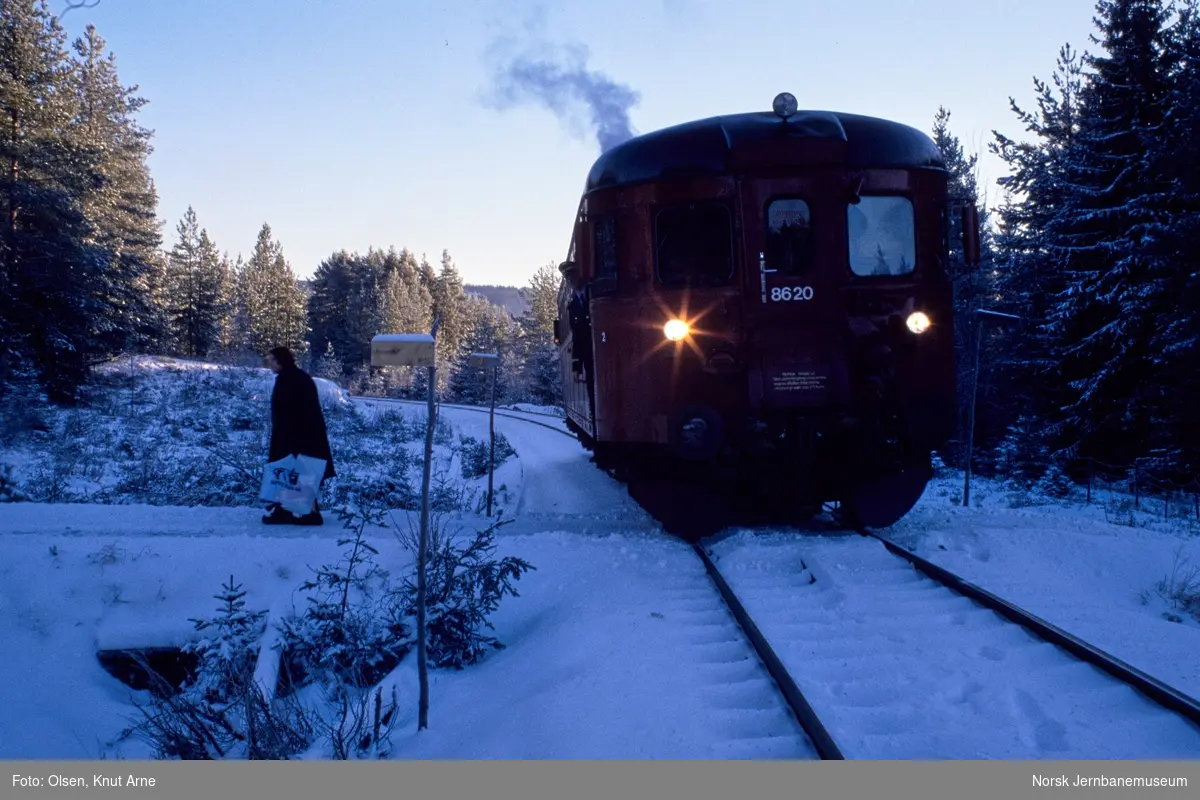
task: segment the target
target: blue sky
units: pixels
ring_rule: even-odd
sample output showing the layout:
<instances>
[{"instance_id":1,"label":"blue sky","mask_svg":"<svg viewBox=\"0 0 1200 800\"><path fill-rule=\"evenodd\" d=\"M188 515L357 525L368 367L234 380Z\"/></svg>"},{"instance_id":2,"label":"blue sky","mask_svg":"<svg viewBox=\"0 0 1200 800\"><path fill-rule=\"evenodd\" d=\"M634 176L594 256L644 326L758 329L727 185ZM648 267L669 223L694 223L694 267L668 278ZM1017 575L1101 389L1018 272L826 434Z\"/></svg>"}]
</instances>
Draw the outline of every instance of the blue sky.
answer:
<instances>
[{"instance_id":1,"label":"blue sky","mask_svg":"<svg viewBox=\"0 0 1200 800\"><path fill-rule=\"evenodd\" d=\"M985 149L993 128L1022 138L1007 97L1033 107L1033 77L1049 78L1061 44L1089 50L1094 0L1009 0L982 4L957 0L625 0L555 5L513 0L430 2L402 0L101 0L97 7L70 11L62 21L73 37L93 22L116 55L120 76L150 101L140 118L157 133L151 163L168 241L189 203L222 250L248 255L262 222L270 223L296 273L305 278L333 251L405 245L436 264L446 247L469 283L523 285L535 268L564 258L583 180L600 150L581 105L567 125L541 105L499 108L492 102L497 65L517 52L561 59L565 47L587 47L588 67L639 93L629 116L637 133L720 113L768 109L776 93L790 90L803 108L823 108L892 118L928 131L939 104L951 109L953 130L970 150L982 151L989 198L995 204L1002 167ZM60 12L65 0L51 0L51 10Z\"/></svg>"}]
</instances>

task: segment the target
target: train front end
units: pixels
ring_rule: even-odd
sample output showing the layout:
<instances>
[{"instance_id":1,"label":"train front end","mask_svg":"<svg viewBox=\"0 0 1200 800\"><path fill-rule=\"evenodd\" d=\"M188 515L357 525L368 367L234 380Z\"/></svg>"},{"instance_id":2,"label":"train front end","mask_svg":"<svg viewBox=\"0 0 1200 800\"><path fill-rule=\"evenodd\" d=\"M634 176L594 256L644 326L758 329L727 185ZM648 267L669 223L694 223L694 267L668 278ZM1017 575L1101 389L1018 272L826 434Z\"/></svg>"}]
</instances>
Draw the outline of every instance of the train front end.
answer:
<instances>
[{"instance_id":1,"label":"train front end","mask_svg":"<svg viewBox=\"0 0 1200 800\"><path fill-rule=\"evenodd\" d=\"M652 134L622 154L649 178L588 196L588 217L615 221L609 260L590 252L588 261L610 264L614 288L591 297L597 402L593 430L598 449L642 480L660 481L671 474L705 492L725 491L752 506L803 516L833 500L854 523L887 527L909 512L931 478L930 454L955 433L957 409L951 289L946 272L952 209L947 201L947 175L934 142L917 130L875 118L823 112L798 112L790 95L779 96L773 113L714 118ZM654 160L672 162L652 175ZM606 163L615 172L619 153Z\"/></svg>"}]
</instances>

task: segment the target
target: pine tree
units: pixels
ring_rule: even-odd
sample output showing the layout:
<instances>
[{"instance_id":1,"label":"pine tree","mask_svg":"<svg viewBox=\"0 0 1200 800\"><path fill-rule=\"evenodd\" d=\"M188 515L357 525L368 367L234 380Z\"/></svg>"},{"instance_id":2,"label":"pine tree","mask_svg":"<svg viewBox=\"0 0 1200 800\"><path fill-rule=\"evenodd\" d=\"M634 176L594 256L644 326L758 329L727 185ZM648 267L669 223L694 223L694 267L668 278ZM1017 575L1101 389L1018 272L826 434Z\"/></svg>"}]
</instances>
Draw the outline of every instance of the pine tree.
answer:
<instances>
[{"instance_id":1,"label":"pine tree","mask_svg":"<svg viewBox=\"0 0 1200 800\"><path fill-rule=\"evenodd\" d=\"M555 264L550 262L537 270L530 279L529 284L520 290L520 295L530 308L522 317L521 323L529 333L539 335L547 342L554 336L554 321L558 315L558 296L563 280Z\"/></svg>"},{"instance_id":2,"label":"pine tree","mask_svg":"<svg viewBox=\"0 0 1200 800\"><path fill-rule=\"evenodd\" d=\"M307 321L304 296L289 265L284 257L281 245L273 240L270 226L265 222L260 231L253 251L242 272L242 287L249 338L248 345L260 355L277 346L289 347L298 355L306 353Z\"/></svg>"},{"instance_id":3,"label":"pine tree","mask_svg":"<svg viewBox=\"0 0 1200 800\"><path fill-rule=\"evenodd\" d=\"M438 362L442 365L451 365L455 363L467 334L468 321L466 311L467 298L463 281L448 251L443 251L440 270L430 292L433 300L433 309L439 320L436 349ZM438 391L445 390L449 383L449 370L443 369L438 372Z\"/></svg>"},{"instance_id":4,"label":"pine tree","mask_svg":"<svg viewBox=\"0 0 1200 800\"><path fill-rule=\"evenodd\" d=\"M78 114L79 97L72 89L73 65L66 50L66 35L44 1L10 0L0 4L0 106L6 111L0 129L0 216L3 240L0 244L0 376L36 369L40 381L52 400L73 401L90 363L103 358L110 344L97 335L106 314L104 285L113 255L97 244L95 231L80 209L80 199L101 179L98 154L82 145L72 129Z\"/></svg>"},{"instance_id":5,"label":"pine tree","mask_svg":"<svg viewBox=\"0 0 1200 800\"><path fill-rule=\"evenodd\" d=\"M456 402L471 404L488 404L491 398L491 370L470 364L469 360L472 353L495 353L501 358L496 373L496 395L498 403L508 395L511 373L514 368L511 347L515 325L505 310L482 298L468 297L463 307L466 331L459 353L453 363L448 384L448 395Z\"/></svg>"},{"instance_id":6,"label":"pine tree","mask_svg":"<svg viewBox=\"0 0 1200 800\"><path fill-rule=\"evenodd\" d=\"M157 212L157 194L147 166L152 132L139 126L134 117L148 101L136 95L137 86L125 87L119 80L114 55L105 53L106 42L90 24L84 36L75 41L76 63L72 78L78 98L72 136L94 156L98 179L82 197L82 211L95 232L93 241L113 254L103 274L101 298L104 304L93 320L96 335L113 351L129 344L152 349L166 334L165 310L157 305L163 270L159 255L162 238Z\"/></svg>"},{"instance_id":7,"label":"pine tree","mask_svg":"<svg viewBox=\"0 0 1200 800\"><path fill-rule=\"evenodd\" d=\"M167 307L170 327L170 342L177 351L187 355L205 357L221 347L223 332L229 313L227 264L223 260L205 230L200 228L194 209L190 205L177 227L178 240L169 254L167 283L170 288L170 300Z\"/></svg>"}]
</instances>

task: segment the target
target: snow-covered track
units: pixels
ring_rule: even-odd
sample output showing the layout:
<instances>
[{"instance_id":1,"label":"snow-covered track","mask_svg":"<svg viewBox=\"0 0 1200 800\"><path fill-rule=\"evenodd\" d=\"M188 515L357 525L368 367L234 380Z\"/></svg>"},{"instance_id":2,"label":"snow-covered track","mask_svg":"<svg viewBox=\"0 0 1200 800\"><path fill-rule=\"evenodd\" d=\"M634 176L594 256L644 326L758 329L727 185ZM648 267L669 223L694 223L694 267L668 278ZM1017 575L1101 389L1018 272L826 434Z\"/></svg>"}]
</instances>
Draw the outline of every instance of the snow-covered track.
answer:
<instances>
[{"instance_id":1,"label":"snow-covered track","mask_svg":"<svg viewBox=\"0 0 1200 800\"><path fill-rule=\"evenodd\" d=\"M1200 701L1187 695L1060 628L1003 599L898 545L879 533L866 529L858 529L860 534L880 541L888 551L912 564L917 570L941 584L977 602L1030 631L1048 643L1053 644L1132 687L1160 705L1200 726Z\"/></svg>"},{"instance_id":2,"label":"snow-covered track","mask_svg":"<svg viewBox=\"0 0 1200 800\"><path fill-rule=\"evenodd\" d=\"M716 586L721 596L781 692L785 700L822 760L844 760L843 754L773 649L701 545L693 544L694 548Z\"/></svg>"},{"instance_id":3,"label":"snow-covered track","mask_svg":"<svg viewBox=\"0 0 1200 800\"><path fill-rule=\"evenodd\" d=\"M1200 727L1177 709L1165 707L1132 686L1069 651L1048 642L958 590L920 572L875 540L855 535L799 537L781 532L748 530L702 544L706 556L737 600L739 619L751 619L754 633L767 641L778 671L804 691L805 704L846 759L1078 759L1193 758L1200 750Z\"/></svg>"},{"instance_id":4,"label":"snow-covered track","mask_svg":"<svg viewBox=\"0 0 1200 800\"><path fill-rule=\"evenodd\" d=\"M497 408L494 413L498 417L503 417L523 421L562 433L575 439L574 435L567 430L563 418L545 412L527 411L521 411ZM362 402L399 404L412 406L427 407L427 401L371 397L352 395L347 395L353 400ZM450 409L468 411L487 414L491 411L488 407L458 404L439 403L436 407ZM559 425L550 424L530 417L540 417L560 421Z\"/></svg>"}]
</instances>

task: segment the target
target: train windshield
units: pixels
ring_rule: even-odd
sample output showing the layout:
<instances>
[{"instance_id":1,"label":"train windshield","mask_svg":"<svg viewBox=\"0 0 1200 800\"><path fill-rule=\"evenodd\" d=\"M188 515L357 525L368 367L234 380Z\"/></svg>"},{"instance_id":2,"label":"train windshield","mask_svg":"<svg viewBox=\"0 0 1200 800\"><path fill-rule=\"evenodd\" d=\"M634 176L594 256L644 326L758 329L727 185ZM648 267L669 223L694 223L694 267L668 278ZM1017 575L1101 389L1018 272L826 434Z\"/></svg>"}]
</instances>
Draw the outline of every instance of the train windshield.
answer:
<instances>
[{"instance_id":1,"label":"train windshield","mask_svg":"<svg viewBox=\"0 0 1200 800\"><path fill-rule=\"evenodd\" d=\"M896 196L863 196L857 205L848 205L849 260L852 271L858 276L899 276L911 274L915 268L915 235L913 206L908 198Z\"/></svg>"},{"instance_id":2,"label":"train windshield","mask_svg":"<svg viewBox=\"0 0 1200 800\"><path fill-rule=\"evenodd\" d=\"M731 215L724 205L714 203L669 207L659 210L655 220L655 244L657 277L664 285L673 287L694 286L717 286L729 283L733 273L733 249Z\"/></svg>"},{"instance_id":3,"label":"train windshield","mask_svg":"<svg viewBox=\"0 0 1200 800\"><path fill-rule=\"evenodd\" d=\"M812 261L812 234L810 209L805 200L794 198L772 200L767 207L767 239L765 255L768 267L783 275L796 275L807 271Z\"/></svg>"}]
</instances>

